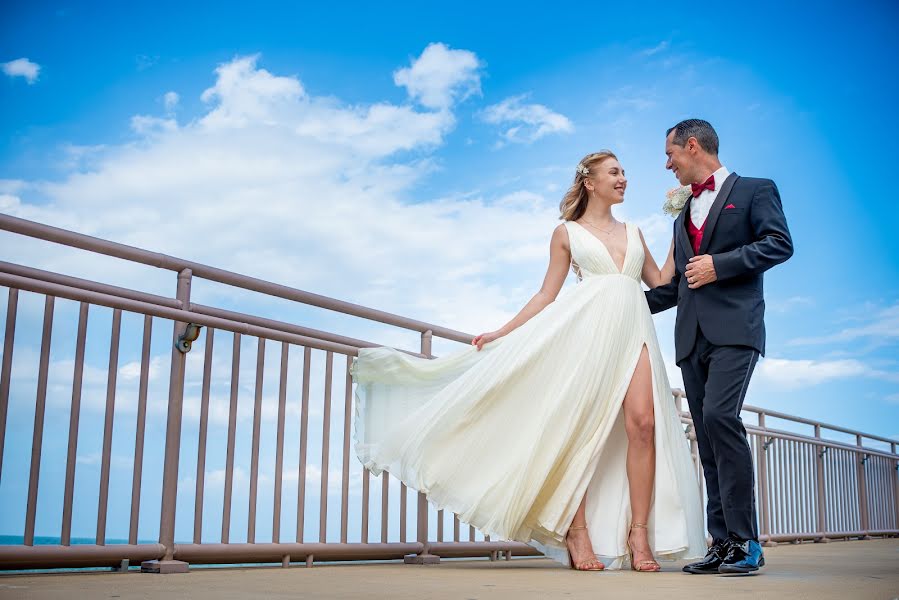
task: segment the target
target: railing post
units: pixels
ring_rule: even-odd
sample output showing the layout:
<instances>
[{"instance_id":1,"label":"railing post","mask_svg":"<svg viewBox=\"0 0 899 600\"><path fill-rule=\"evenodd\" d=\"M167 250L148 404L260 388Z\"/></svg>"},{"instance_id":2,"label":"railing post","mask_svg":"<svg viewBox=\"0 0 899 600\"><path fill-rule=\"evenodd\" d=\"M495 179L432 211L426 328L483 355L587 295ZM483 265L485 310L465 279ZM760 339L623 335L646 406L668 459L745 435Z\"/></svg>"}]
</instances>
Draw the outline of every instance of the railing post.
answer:
<instances>
[{"instance_id":1,"label":"railing post","mask_svg":"<svg viewBox=\"0 0 899 600\"><path fill-rule=\"evenodd\" d=\"M768 444L766 440L766 436L763 434L757 446L757 453L759 480L758 482L760 527L762 535L771 536L771 531L770 507L769 498L768 462L767 458ZM765 412L758 412L758 427L763 430L766 430L765 416ZM769 539L764 542L764 546L776 546L776 543Z\"/></svg>"},{"instance_id":2,"label":"railing post","mask_svg":"<svg viewBox=\"0 0 899 600\"><path fill-rule=\"evenodd\" d=\"M188 324L181 322L174 322L166 436L163 471L162 498L159 543L166 548L164 557L160 560L144 561L141 566L141 572L166 573L182 573L188 571L188 563L174 560L174 536L180 447L186 353L178 349L179 340L184 334ZM178 274L176 298L181 301L184 308L189 307L192 270L184 269Z\"/></svg>"},{"instance_id":3,"label":"railing post","mask_svg":"<svg viewBox=\"0 0 899 600\"><path fill-rule=\"evenodd\" d=\"M418 492L417 497L417 541L423 545L423 549L421 553L416 555L411 554L404 557L405 564L438 564L440 561L440 556L430 554L430 545L428 541L428 504L426 496L422 492ZM429 358L432 356L432 339L433 335L431 330L427 330L421 334L421 353Z\"/></svg>"},{"instance_id":4,"label":"railing post","mask_svg":"<svg viewBox=\"0 0 899 600\"><path fill-rule=\"evenodd\" d=\"M897 443L891 443L891 452L894 456L893 461L894 472L893 481L894 492L893 495L895 519L893 529L899 529L899 457L896 456L897 452Z\"/></svg>"},{"instance_id":5,"label":"railing post","mask_svg":"<svg viewBox=\"0 0 899 600\"><path fill-rule=\"evenodd\" d=\"M869 528L869 512L867 498L866 463L868 459L868 454L864 452L863 447L862 435L856 434L856 440L859 451L856 455L858 478L858 497L861 529L865 534L859 539L866 540L872 539L868 534Z\"/></svg>"},{"instance_id":6,"label":"railing post","mask_svg":"<svg viewBox=\"0 0 899 600\"><path fill-rule=\"evenodd\" d=\"M826 450L826 446L819 446L816 450L816 471L817 529L821 536L815 539L815 543L826 543L830 541L827 537L826 524L826 496L825 483L824 458ZM815 438L821 439L821 425L815 425Z\"/></svg>"}]
</instances>

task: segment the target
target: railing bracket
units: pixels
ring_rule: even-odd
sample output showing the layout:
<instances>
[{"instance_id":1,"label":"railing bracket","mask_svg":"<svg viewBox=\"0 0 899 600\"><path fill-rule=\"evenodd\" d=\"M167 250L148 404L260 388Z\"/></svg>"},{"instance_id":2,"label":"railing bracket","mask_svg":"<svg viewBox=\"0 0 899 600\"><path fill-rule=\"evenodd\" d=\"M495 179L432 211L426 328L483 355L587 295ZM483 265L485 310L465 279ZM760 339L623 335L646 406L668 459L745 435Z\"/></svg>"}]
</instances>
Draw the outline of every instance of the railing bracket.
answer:
<instances>
[{"instance_id":1,"label":"railing bracket","mask_svg":"<svg viewBox=\"0 0 899 600\"><path fill-rule=\"evenodd\" d=\"M188 323L183 334L179 336L178 340L175 344L175 347L181 352L186 354L191 350L192 342L198 340L202 326L192 323Z\"/></svg>"}]
</instances>

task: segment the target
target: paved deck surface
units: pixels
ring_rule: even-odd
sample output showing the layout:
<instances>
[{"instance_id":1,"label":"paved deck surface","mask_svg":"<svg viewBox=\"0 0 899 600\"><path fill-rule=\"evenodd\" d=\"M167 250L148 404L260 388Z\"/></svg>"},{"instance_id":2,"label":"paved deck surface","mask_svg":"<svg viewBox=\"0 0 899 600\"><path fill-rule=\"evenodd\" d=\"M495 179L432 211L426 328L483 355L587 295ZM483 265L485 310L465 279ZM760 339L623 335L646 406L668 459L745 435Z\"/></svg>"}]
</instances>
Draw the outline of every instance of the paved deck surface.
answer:
<instances>
[{"instance_id":1,"label":"paved deck surface","mask_svg":"<svg viewBox=\"0 0 899 600\"><path fill-rule=\"evenodd\" d=\"M527 558L493 562L481 560L445 561L441 565L419 566L392 563L372 564L341 564L288 568L232 568L196 569L181 575L156 575L136 573L71 573L0 575L0 599L140 599L149 598L226 600L248 598L388 598L392 600L449 599L587 599L652 598L677 599L768 598L791 599L899 599L899 539L787 545L766 549L767 567L757 576L692 576L680 572L681 563L663 563L663 572L643 574L623 571L585 574L568 570L545 558Z\"/></svg>"}]
</instances>

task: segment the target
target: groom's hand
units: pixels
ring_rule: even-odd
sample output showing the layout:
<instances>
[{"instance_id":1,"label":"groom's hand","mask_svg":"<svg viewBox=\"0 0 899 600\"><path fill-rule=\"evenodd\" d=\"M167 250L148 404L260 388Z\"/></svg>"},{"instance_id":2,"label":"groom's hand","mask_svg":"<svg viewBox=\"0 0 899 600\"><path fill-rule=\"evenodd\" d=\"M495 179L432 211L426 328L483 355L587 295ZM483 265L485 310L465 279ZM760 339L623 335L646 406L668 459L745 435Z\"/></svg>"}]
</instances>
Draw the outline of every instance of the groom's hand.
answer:
<instances>
[{"instance_id":1,"label":"groom's hand","mask_svg":"<svg viewBox=\"0 0 899 600\"><path fill-rule=\"evenodd\" d=\"M713 282L717 280L717 276L711 255L701 255L690 258L687 266L685 275L690 289L696 289Z\"/></svg>"}]
</instances>

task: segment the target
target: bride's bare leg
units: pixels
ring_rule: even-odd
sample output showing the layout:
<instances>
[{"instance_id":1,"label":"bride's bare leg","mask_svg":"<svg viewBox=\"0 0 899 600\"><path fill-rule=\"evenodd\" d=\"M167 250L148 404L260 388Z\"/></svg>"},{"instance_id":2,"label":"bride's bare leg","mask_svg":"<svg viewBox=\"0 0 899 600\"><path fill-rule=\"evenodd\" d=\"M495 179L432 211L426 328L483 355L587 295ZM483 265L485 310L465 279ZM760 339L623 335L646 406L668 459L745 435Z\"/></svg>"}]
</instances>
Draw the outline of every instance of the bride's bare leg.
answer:
<instances>
[{"instance_id":1,"label":"bride's bare leg","mask_svg":"<svg viewBox=\"0 0 899 600\"><path fill-rule=\"evenodd\" d=\"M586 493L572 520L569 530L566 535L566 544L571 555L572 566L580 570L603 570L603 565L595 556L586 526Z\"/></svg>"},{"instance_id":2,"label":"bride's bare leg","mask_svg":"<svg viewBox=\"0 0 899 600\"><path fill-rule=\"evenodd\" d=\"M628 439L628 446L626 463L633 523L646 524L648 519L652 497L655 474L654 415L652 386L652 373L646 346L644 346L624 400L625 427ZM653 556L648 541L647 530L643 528L633 528L629 534L629 542L634 552L634 563L639 566L641 561L652 560ZM641 570L658 570L654 566L645 564Z\"/></svg>"}]
</instances>

